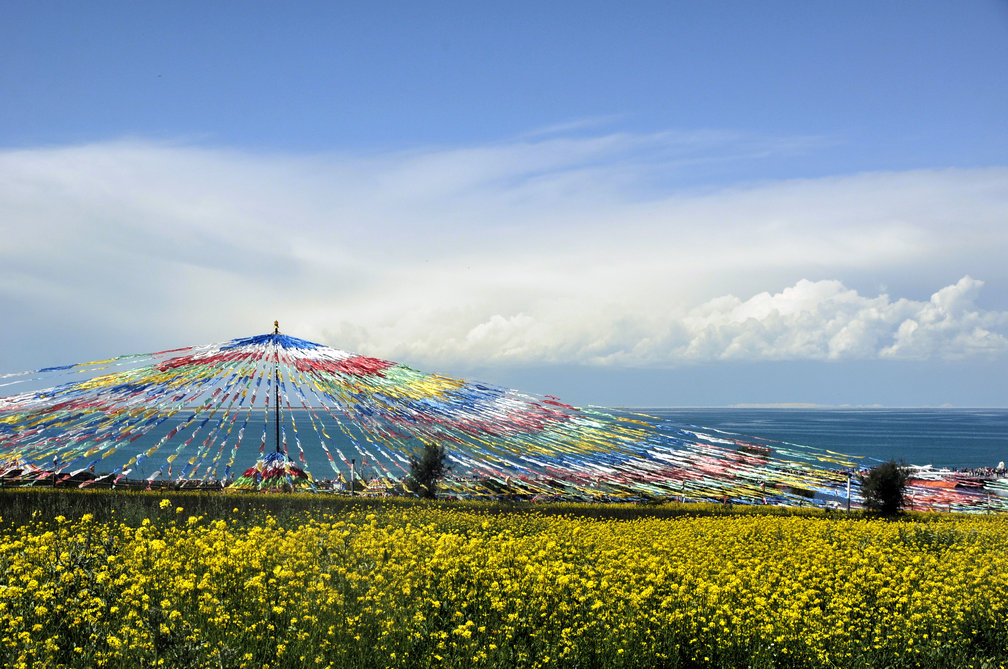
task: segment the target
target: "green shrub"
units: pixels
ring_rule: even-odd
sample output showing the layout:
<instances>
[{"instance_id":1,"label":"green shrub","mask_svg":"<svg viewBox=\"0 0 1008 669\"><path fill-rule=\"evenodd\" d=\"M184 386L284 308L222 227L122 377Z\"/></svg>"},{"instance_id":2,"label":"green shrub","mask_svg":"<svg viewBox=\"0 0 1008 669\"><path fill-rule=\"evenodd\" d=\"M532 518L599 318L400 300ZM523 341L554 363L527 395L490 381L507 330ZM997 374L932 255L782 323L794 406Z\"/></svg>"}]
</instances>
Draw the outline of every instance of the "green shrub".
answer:
<instances>
[{"instance_id":1,"label":"green shrub","mask_svg":"<svg viewBox=\"0 0 1008 669\"><path fill-rule=\"evenodd\" d=\"M898 514L905 504L905 495L909 473L904 463L891 460L871 468L866 474L859 475L864 505L866 509L884 516L893 516Z\"/></svg>"},{"instance_id":2,"label":"green shrub","mask_svg":"<svg viewBox=\"0 0 1008 669\"><path fill-rule=\"evenodd\" d=\"M446 455L442 445L434 443L426 443L420 459L412 455L410 463L410 473L408 485L409 490L422 498L435 499L438 483L448 471L448 467L445 463Z\"/></svg>"}]
</instances>

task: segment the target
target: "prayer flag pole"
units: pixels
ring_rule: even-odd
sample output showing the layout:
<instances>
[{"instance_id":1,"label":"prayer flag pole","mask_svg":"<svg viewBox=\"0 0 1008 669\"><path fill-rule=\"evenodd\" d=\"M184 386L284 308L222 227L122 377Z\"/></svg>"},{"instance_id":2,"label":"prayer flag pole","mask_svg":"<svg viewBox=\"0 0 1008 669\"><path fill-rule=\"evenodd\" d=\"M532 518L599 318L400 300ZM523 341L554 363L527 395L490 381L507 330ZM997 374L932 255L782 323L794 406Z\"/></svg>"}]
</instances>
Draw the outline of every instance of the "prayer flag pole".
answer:
<instances>
[{"instance_id":1,"label":"prayer flag pole","mask_svg":"<svg viewBox=\"0 0 1008 669\"><path fill-rule=\"evenodd\" d=\"M280 405L279 382L279 344L277 338L279 334L278 320L274 320L274 336L275 334L274 344L276 348L275 369L275 405L274 409L275 415L275 449L276 453L281 453L280 440L279 403Z\"/></svg>"}]
</instances>

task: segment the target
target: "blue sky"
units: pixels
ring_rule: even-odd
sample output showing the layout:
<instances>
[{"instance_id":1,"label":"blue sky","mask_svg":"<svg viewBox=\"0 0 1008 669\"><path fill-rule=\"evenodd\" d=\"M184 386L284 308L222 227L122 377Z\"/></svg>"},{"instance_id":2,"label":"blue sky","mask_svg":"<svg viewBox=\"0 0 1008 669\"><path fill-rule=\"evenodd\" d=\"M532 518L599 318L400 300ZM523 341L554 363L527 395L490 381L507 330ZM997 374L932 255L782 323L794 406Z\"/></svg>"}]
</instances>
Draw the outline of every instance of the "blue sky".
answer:
<instances>
[{"instance_id":1,"label":"blue sky","mask_svg":"<svg viewBox=\"0 0 1008 669\"><path fill-rule=\"evenodd\" d=\"M898 3L495 3L300 3L285 9L270 3L10 3L0 24L0 300L8 325L0 368L9 371L263 332L278 317L286 331L338 347L589 403L696 406L765 403L1008 406L1008 163L1008 3L979 1Z\"/></svg>"}]
</instances>

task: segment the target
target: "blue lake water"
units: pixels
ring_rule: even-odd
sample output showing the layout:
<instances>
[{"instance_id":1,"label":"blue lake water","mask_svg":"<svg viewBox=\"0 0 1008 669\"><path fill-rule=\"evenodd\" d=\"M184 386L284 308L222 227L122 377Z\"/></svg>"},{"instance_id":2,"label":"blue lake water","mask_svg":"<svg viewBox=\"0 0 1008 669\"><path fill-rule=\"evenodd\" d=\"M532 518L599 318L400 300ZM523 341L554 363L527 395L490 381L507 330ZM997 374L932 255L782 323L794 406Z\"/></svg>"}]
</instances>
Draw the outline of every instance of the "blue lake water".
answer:
<instances>
[{"instance_id":1,"label":"blue lake water","mask_svg":"<svg viewBox=\"0 0 1008 669\"><path fill-rule=\"evenodd\" d=\"M994 467L1001 461L1008 461L1008 409L820 409L712 408L708 409L653 409L644 411L674 422L714 428L730 432L821 448L883 461L901 459L910 464L960 468Z\"/></svg>"}]
</instances>

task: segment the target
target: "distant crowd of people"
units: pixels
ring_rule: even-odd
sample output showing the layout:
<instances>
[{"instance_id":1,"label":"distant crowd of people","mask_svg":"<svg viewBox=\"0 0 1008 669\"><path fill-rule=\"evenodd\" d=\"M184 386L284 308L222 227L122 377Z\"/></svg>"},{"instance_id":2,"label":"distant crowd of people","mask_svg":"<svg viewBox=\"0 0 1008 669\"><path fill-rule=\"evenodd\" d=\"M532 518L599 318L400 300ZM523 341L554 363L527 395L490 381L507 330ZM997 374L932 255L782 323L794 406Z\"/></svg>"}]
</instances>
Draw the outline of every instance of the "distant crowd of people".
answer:
<instances>
[{"instance_id":1,"label":"distant crowd of people","mask_svg":"<svg viewBox=\"0 0 1008 669\"><path fill-rule=\"evenodd\" d=\"M995 467L961 468L955 471L975 477L989 478L1002 477L1008 475L1008 469L1003 461Z\"/></svg>"}]
</instances>

